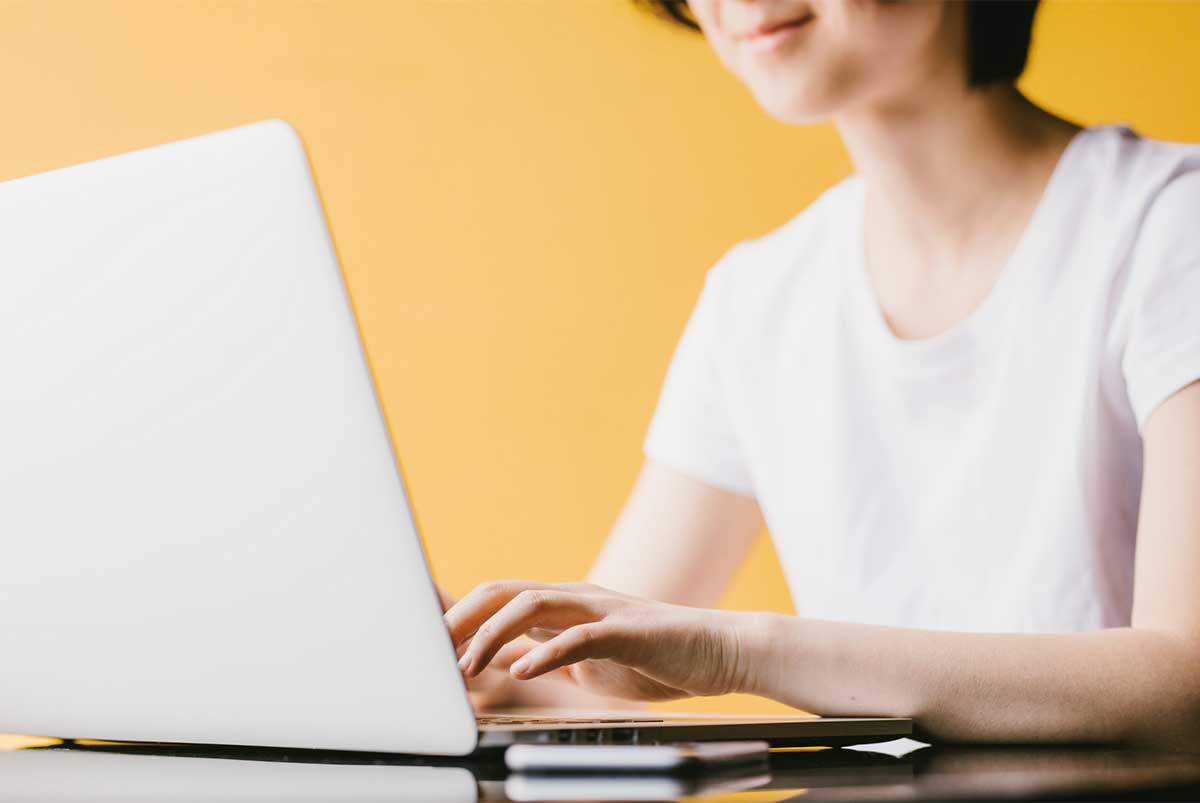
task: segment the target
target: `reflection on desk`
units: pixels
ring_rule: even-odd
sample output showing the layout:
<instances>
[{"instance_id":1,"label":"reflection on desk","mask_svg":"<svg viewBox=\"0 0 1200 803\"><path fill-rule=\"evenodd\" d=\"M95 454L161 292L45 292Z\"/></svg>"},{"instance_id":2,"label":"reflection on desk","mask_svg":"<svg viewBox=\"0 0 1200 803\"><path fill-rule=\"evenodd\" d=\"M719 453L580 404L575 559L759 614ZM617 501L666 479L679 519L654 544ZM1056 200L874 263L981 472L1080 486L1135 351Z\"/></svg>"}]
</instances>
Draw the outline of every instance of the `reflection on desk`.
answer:
<instances>
[{"instance_id":1,"label":"reflection on desk","mask_svg":"<svg viewBox=\"0 0 1200 803\"><path fill-rule=\"evenodd\" d=\"M482 800L511 801L518 803L572 803L576 801L668 801L684 797L716 796L749 790L769 788L771 776L759 770L740 773L718 773L696 777L680 777L631 774L620 776L576 775L510 775L499 787L498 782L480 781Z\"/></svg>"},{"instance_id":2,"label":"reflection on desk","mask_svg":"<svg viewBox=\"0 0 1200 803\"><path fill-rule=\"evenodd\" d=\"M63 748L49 747L0 753L0 803L52 803L96 801L130 803L244 803L268 801L340 801L344 803L387 803L507 801L696 799L754 801L758 803L823 800L1025 800L1048 799L1126 800L1200 800L1200 756L1103 748L973 747L929 746L898 756L857 749L805 750L772 754L769 774L723 775L691 780L621 776L562 779L508 776L499 752L484 753L468 761L413 756L191 745L143 745L92 743Z\"/></svg>"},{"instance_id":3,"label":"reflection on desk","mask_svg":"<svg viewBox=\"0 0 1200 803\"><path fill-rule=\"evenodd\" d=\"M267 801L404 803L422 801L433 803L476 803L478 786L472 773L466 768L448 767L306 763L105 752L57 749L39 749L0 753L0 800L4 803L83 803L87 801L122 803L260 803Z\"/></svg>"}]
</instances>

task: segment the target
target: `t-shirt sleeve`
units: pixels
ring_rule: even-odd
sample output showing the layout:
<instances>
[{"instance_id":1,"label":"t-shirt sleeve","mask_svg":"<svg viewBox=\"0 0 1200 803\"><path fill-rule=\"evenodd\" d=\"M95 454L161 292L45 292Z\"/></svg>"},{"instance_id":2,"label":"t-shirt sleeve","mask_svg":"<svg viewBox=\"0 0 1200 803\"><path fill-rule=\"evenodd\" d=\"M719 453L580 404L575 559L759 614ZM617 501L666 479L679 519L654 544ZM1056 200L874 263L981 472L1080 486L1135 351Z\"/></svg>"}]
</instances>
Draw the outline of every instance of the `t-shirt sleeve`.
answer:
<instances>
[{"instance_id":1,"label":"t-shirt sleeve","mask_svg":"<svg viewBox=\"0 0 1200 803\"><path fill-rule=\"evenodd\" d=\"M1121 365L1129 398L1140 433L1155 409L1172 394L1200 378L1200 170L1177 176L1161 190L1147 213L1133 251L1128 294L1130 327Z\"/></svg>"},{"instance_id":2,"label":"t-shirt sleeve","mask_svg":"<svg viewBox=\"0 0 1200 803\"><path fill-rule=\"evenodd\" d=\"M657 406L644 442L644 453L648 458L716 487L748 496L754 495L751 478L740 448L719 365L718 347L721 342L721 309L723 305L720 262L708 274L699 298L679 340L662 388Z\"/></svg>"}]
</instances>

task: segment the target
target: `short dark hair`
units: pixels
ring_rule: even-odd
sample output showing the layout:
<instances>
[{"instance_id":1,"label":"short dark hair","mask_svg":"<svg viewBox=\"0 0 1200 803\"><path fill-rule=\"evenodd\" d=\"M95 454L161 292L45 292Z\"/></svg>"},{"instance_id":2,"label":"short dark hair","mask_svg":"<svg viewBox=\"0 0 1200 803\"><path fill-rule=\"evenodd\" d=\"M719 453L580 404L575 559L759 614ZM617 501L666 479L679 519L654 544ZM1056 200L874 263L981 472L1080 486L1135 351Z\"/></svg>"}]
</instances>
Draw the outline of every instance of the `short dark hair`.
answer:
<instances>
[{"instance_id":1,"label":"short dark hair","mask_svg":"<svg viewBox=\"0 0 1200 803\"><path fill-rule=\"evenodd\" d=\"M1034 17L1038 6L1038 0L962 0L966 6L968 84L972 87L980 87L999 82L1015 82L1023 72L1027 61ZM633 0L639 5L674 23L696 31L700 29L685 0Z\"/></svg>"}]
</instances>

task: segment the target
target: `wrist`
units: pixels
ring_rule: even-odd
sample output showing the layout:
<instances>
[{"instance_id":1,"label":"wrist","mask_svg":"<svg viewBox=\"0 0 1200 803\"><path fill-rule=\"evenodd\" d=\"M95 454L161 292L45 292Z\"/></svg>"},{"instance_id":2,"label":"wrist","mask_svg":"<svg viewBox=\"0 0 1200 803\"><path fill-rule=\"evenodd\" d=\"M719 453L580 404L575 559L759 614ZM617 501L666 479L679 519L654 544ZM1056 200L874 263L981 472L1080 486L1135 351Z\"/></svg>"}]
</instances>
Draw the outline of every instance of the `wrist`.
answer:
<instances>
[{"instance_id":1,"label":"wrist","mask_svg":"<svg viewBox=\"0 0 1200 803\"><path fill-rule=\"evenodd\" d=\"M779 647L785 643L787 638L786 627L795 618L767 612L735 613L732 625L734 647L731 691L771 697L775 678L780 661Z\"/></svg>"}]
</instances>

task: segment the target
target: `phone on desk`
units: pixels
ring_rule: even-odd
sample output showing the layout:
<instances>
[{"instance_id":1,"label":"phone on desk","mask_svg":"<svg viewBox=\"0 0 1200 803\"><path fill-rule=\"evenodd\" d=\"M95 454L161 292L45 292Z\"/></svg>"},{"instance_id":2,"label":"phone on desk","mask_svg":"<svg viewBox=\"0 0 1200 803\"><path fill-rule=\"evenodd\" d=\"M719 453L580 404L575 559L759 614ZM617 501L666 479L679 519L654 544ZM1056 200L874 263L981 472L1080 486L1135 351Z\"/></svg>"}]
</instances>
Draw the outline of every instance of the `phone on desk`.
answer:
<instances>
[{"instance_id":1,"label":"phone on desk","mask_svg":"<svg viewBox=\"0 0 1200 803\"><path fill-rule=\"evenodd\" d=\"M532 774L591 773L620 774L624 773L688 775L758 764L766 767L769 745L764 741L738 741L635 745L533 744L510 745L505 754L505 763L512 772Z\"/></svg>"}]
</instances>

